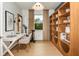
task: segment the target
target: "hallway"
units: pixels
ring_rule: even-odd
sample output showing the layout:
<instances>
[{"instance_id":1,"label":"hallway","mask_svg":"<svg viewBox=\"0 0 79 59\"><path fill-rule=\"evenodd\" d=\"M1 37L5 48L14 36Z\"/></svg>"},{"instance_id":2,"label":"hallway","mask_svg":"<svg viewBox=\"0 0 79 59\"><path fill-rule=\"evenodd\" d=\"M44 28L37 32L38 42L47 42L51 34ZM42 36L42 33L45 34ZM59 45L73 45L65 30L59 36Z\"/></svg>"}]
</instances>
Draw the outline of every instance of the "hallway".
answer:
<instances>
[{"instance_id":1,"label":"hallway","mask_svg":"<svg viewBox=\"0 0 79 59\"><path fill-rule=\"evenodd\" d=\"M31 47L30 48L29 44L25 50L24 47L20 48L18 52L17 50L17 46L16 46L12 49L12 53L16 56L62 56L62 55L52 43L48 41L36 41L35 43L31 43Z\"/></svg>"}]
</instances>

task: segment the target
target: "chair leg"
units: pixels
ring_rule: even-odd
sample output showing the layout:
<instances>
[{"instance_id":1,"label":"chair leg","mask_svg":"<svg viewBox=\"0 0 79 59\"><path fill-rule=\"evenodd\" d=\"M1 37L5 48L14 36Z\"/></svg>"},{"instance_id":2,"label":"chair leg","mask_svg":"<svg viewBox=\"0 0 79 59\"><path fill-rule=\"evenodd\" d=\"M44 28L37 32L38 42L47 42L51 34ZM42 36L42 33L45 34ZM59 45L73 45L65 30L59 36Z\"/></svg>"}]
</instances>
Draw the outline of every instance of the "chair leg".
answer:
<instances>
[{"instance_id":1,"label":"chair leg","mask_svg":"<svg viewBox=\"0 0 79 59\"><path fill-rule=\"evenodd\" d=\"M18 52L20 48L20 43L19 45Z\"/></svg>"},{"instance_id":2,"label":"chair leg","mask_svg":"<svg viewBox=\"0 0 79 59\"><path fill-rule=\"evenodd\" d=\"M29 43L30 48L31 48L31 44Z\"/></svg>"},{"instance_id":3,"label":"chair leg","mask_svg":"<svg viewBox=\"0 0 79 59\"><path fill-rule=\"evenodd\" d=\"M17 52L19 52L20 47L20 43L19 45L18 43Z\"/></svg>"},{"instance_id":4,"label":"chair leg","mask_svg":"<svg viewBox=\"0 0 79 59\"><path fill-rule=\"evenodd\" d=\"M27 48L27 43L25 47Z\"/></svg>"}]
</instances>

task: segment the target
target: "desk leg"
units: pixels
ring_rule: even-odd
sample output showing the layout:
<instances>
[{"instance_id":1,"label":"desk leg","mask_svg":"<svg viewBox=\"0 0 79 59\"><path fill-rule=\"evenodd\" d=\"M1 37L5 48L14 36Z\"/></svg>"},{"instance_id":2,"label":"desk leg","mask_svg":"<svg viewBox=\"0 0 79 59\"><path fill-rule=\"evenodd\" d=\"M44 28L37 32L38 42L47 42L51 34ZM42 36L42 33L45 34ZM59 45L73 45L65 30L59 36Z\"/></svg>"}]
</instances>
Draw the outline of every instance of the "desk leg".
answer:
<instances>
[{"instance_id":1,"label":"desk leg","mask_svg":"<svg viewBox=\"0 0 79 59\"><path fill-rule=\"evenodd\" d=\"M10 56L14 56L12 53L3 41L3 45L10 55Z\"/></svg>"}]
</instances>

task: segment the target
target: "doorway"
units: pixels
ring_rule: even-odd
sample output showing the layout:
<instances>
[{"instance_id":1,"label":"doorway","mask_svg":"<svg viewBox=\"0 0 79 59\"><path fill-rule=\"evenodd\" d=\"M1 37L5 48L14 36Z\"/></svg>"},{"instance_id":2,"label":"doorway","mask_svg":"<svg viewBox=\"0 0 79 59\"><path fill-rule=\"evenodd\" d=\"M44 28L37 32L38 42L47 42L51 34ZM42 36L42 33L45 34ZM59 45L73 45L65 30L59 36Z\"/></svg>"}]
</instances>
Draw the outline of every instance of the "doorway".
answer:
<instances>
[{"instance_id":1,"label":"doorway","mask_svg":"<svg viewBox=\"0 0 79 59\"><path fill-rule=\"evenodd\" d=\"M40 11L35 11L34 14L34 19L35 31L35 35L34 39L37 40L43 40L43 11L39 10Z\"/></svg>"}]
</instances>

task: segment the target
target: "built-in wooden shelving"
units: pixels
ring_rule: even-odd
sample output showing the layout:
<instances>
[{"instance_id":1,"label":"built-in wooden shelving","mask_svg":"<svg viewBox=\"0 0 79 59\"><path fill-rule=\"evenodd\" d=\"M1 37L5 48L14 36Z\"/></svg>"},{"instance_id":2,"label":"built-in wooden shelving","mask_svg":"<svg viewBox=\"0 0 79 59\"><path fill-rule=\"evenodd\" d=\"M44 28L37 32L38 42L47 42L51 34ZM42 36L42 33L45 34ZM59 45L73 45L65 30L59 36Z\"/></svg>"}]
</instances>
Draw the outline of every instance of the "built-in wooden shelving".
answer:
<instances>
[{"instance_id":1,"label":"built-in wooden shelving","mask_svg":"<svg viewBox=\"0 0 79 59\"><path fill-rule=\"evenodd\" d=\"M79 55L79 49L77 45L79 41L78 38L79 40L79 36L77 35L79 35L77 31L79 31L79 25L78 27L79 22L78 24L79 20L78 21L79 16L79 10L78 12L79 8L76 7L79 6L79 3L66 2L64 3L51 15L50 20L50 31L51 29L50 34L52 33L53 34L49 36L52 37L51 40L53 43L59 50L63 55ZM77 52L74 52L75 51Z\"/></svg>"}]
</instances>

